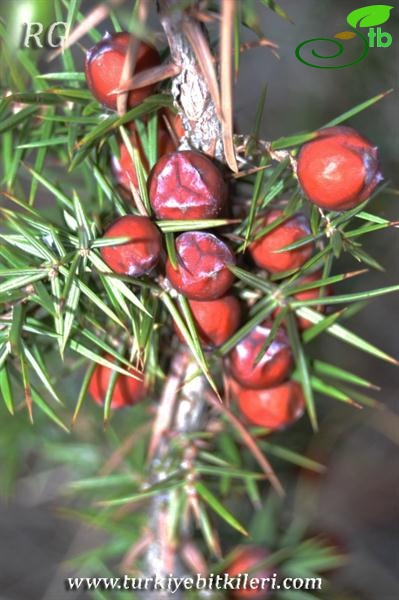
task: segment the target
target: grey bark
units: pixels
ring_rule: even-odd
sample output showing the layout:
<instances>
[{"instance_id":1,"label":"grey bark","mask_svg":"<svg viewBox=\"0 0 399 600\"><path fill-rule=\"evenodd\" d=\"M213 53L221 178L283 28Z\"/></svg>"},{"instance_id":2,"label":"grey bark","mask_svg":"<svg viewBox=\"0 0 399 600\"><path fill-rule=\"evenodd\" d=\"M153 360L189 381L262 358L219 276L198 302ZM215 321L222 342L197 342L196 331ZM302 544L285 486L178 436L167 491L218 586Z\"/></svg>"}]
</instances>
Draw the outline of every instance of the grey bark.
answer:
<instances>
[{"instance_id":1,"label":"grey bark","mask_svg":"<svg viewBox=\"0 0 399 600\"><path fill-rule=\"evenodd\" d=\"M180 149L195 148L206 153L211 153L219 160L223 160L222 130L215 106L200 70L194 53L184 32L185 23L193 21L193 17L178 9L179 0L159 0L158 4L160 19L169 43L172 59L181 68L181 72L172 81L172 94L185 128L186 133L180 145ZM207 406L204 395L209 385L203 376L198 376L190 382L190 376L198 370L198 365L190 358L183 378L188 381L182 389L177 400L170 430L173 435L194 432L204 428L207 420ZM168 493L162 493L152 499L149 509L149 525L152 532L153 540L146 553L147 573L152 575L167 576L172 572L176 576L184 575L184 567L179 557L178 548L174 549L172 571L170 564L165 565L165 556L170 556L170 549L165 548L165 541L162 537L162 524L167 516L170 497ZM171 464L168 454L168 440L162 438L151 466L150 484L159 483L170 475ZM156 597L161 599L171 597L167 592L157 591L149 593L146 597L151 599ZM183 592L176 592L173 598L180 600L183 596ZM189 526L184 533L183 538L191 535Z\"/></svg>"}]
</instances>

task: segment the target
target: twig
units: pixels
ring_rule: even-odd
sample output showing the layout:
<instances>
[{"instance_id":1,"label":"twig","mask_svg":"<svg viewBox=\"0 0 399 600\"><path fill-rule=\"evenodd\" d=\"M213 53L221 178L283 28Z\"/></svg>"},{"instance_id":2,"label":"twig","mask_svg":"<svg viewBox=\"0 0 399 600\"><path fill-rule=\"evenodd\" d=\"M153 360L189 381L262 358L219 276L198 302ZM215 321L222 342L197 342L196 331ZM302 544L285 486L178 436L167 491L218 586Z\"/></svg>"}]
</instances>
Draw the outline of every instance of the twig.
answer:
<instances>
[{"instance_id":1,"label":"twig","mask_svg":"<svg viewBox=\"0 0 399 600\"><path fill-rule=\"evenodd\" d=\"M190 13L181 10L181 0L159 0L160 18L169 43L172 61L179 70L172 83L172 94L186 132L180 148L195 148L224 162L219 88L213 63L206 37L201 25ZM205 397L210 388L204 376L198 374L198 366L186 350L182 350L172 361L171 372L166 383L159 407L149 448L150 468L150 484L158 483L167 477L171 467L170 438L198 431L206 427L208 407ZM184 574L188 554L198 562L199 555L195 555L190 539L191 533L189 521L185 521L186 530L180 533L179 548L175 548L169 537L166 525L171 497L166 491L153 498L149 510L149 523L153 538L146 551L147 572L161 576ZM188 446L184 456L189 455L194 446ZM177 592L174 597L183 597ZM168 598L159 593L159 598ZM186 549L191 548L190 554Z\"/></svg>"},{"instance_id":2,"label":"twig","mask_svg":"<svg viewBox=\"0 0 399 600\"><path fill-rule=\"evenodd\" d=\"M169 43L172 60L182 71L173 79L171 91L186 131L186 135L183 141L182 147L193 147L222 161L224 160L221 123L218 114L220 114L220 107L216 105L209 89L209 83L204 75L207 65L199 63L197 57L201 60L206 60L203 46L193 49L192 44L198 43L198 30L200 26L190 13L181 10L181 3L177 0L159 0L160 18ZM217 98L218 94L213 83L213 95ZM205 35L202 31L202 43Z\"/></svg>"}]
</instances>

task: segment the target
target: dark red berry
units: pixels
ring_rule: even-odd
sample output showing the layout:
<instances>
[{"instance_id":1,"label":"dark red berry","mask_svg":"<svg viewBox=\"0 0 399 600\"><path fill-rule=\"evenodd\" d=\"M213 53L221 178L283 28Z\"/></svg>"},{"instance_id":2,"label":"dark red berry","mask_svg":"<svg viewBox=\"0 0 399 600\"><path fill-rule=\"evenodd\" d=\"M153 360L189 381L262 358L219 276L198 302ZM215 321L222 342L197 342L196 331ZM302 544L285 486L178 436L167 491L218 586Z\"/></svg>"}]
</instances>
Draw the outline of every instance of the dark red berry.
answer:
<instances>
[{"instance_id":1,"label":"dark red berry","mask_svg":"<svg viewBox=\"0 0 399 600\"><path fill-rule=\"evenodd\" d=\"M378 149L354 130L348 127L339 126L320 130L317 137L303 146L299 155L297 172L300 183L305 193L311 202L322 208L335 211L340 211L350 209L365 201L383 178L379 170Z\"/></svg>"},{"instance_id":2,"label":"dark red berry","mask_svg":"<svg viewBox=\"0 0 399 600\"><path fill-rule=\"evenodd\" d=\"M111 404L111 409L117 409L132 405L137 403L143 399L146 393L146 388L143 373L133 368L128 368L128 372L132 374L135 378L120 374L116 375L116 380L112 395ZM103 405L111 376L113 372L110 368L98 364L95 368L90 381L88 391L95 402L100 405ZM105 355L104 358L111 362L115 362L115 358L110 355Z\"/></svg>"},{"instance_id":3,"label":"dark red berry","mask_svg":"<svg viewBox=\"0 0 399 600\"><path fill-rule=\"evenodd\" d=\"M237 600L261 600L270 596L270 590L266 580L262 586L262 581L259 581L259 585L254 581L252 589L249 585L249 582L252 578L262 580L270 578L273 574L273 570L271 566L263 565L270 557L270 553L267 549L260 546L252 545L246 545L237 548L226 571L231 577L248 574L248 584L246 589L236 589L231 592L231 597ZM244 582L244 576L240 579Z\"/></svg>"},{"instance_id":4,"label":"dark red berry","mask_svg":"<svg viewBox=\"0 0 399 600\"><path fill-rule=\"evenodd\" d=\"M309 236L311 232L306 217L302 213L298 213L283 222L268 233L252 243L249 247L249 251L255 263L260 267L274 273L278 273L299 268L310 258L313 252L314 246L312 242L306 244L294 249L281 252L276 252L279 250ZM266 215L259 225L258 230L264 228L283 215L283 211L279 210L273 210Z\"/></svg>"},{"instance_id":5,"label":"dark red berry","mask_svg":"<svg viewBox=\"0 0 399 600\"><path fill-rule=\"evenodd\" d=\"M259 390L242 388L238 393L238 404L241 412L251 424L273 430L279 430L293 423L301 417L304 411L305 403L303 391L299 383L292 381L287 381L277 386Z\"/></svg>"},{"instance_id":6,"label":"dark red berry","mask_svg":"<svg viewBox=\"0 0 399 600\"><path fill-rule=\"evenodd\" d=\"M166 274L173 287L188 298L194 300L211 300L222 297L233 284L234 277L227 265L235 265L234 254L224 242L212 234L196 231L183 233L177 237L176 242L177 266L175 270L168 258L166 265Z\"/></svg>"},{"instance_id":7,"label":"dark red berry","mask_svg":"<svg viewBox=\"0 0 399 600\"><path fill-rule=\"evenodd\" d=\"M131 38L130 34L125 32L107 34L94 46L87 53L85 66L86 78L89 88L97 100L110 109L116 110L117 95L110 93L120 86L123 67L125 59ZM140 42L138 49L135 71L136 74L142 71L160 65L160 57L155 48L145 42ZM140 103L151 94L154 86L150 85L129 92L127 105L131 108Z\"/></svg>"},{"instance_id":8,"label":"dark red berry","mask_svg":"<svg viewBox=\"0 0 399 600\"><path fill-rule=\"evenodd\" d=\"M152 269L156 266L161 256L162 246L161 234L154 224L147 217L141 216L128 215L120 218L111 225L105 233L104 238L128 238L127 242L110 246L101 247L101 254L104 261L113 272L120 274L135 277L150 273Z\"/></svg>"},{"instance_id":9,"label":"dark red berry","mask_svg":"<svg viewBox=\"0 0 399 600\"><path fill-rule=\"evenodd\" d=\"M204 155L198 152L191 151L177 151L164 156L155 165L150 175L148 185L150 201L156 216L160 219L181 219L188 220L216 218L221 214L225 206L226 190L223 178L218 168Z\"/></svg>"},{"instance_id":10,"label":"dark red berry","mask_svg":"<svg viewBox=\"0 0 399 600\"><path fill-rule=\"evenodd\" d=\"M215 300L205 301L201 301L189 300L189 303L198 334L203 344L207 347L218 347L228 340L238 328L240 324L241 314L241 309L240 302L233 296L229 295ZM184 338L176 324L174 324L175 329L180 341L185 342Z\"/></svg>"},{"instance_id":11,"label":"dark red berry","mask_svg":"<svg viewBox=\"0 0 399 600\"><path fill-rule=\"evenodd\" d=\"M267 321L257 326L239 342L230 353L228 361L230 373L242 386L259 389L277 385L287 378L291 371L293 364L293 358L287 333L283 327L279 328L276 335L259 362L256 365L256 360L270 334L272 323Z\"/></svg>"}]
</instances>

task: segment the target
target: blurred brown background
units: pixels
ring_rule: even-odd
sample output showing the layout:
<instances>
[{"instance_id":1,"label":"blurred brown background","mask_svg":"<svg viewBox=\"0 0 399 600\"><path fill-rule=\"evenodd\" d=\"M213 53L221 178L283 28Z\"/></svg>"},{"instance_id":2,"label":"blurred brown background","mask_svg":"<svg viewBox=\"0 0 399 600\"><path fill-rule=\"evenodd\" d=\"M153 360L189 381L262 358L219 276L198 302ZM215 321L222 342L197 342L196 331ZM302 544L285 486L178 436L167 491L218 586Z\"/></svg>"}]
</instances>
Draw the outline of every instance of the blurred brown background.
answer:
<instances>
[{"instance_id":1,"label":"blurred brown background","mask_svg":"<svg viewBox=\"0 0 399 600\"><path fill-rule=\"evenodd\" d=\"M235 116L240 132L246 132L251 128L258 100L264 85L268 85L267 100L262 136L270 140L304 130L314 129L355 105L378 93L393 87L395 92L373 107L353 119L349 123L380 147L383 172L393 188L399 188L398 173L399 128L398 117L398 88L399 7L395 7L389 21L381 27L394 37L390 48L373 48L362 63L345 69L327 70L311 68L299 62L295 56L295 47L304 40L316 37L330 37L346 28L346 14L366 4L362 2L327 0L281 0L281 4L295 23L286 22L264 8L260 9L265 35L280 46L278 60L264 47L243 53L240 72L235 92ZM299 489L292 497L293 509L310 516L315 530L330 531L339 537L352 554L350 564L336 577L342 593L336 598L392 600L399 598L399 418L384 410L359 412L328 399L319 401L321 416L320 432L312 439L310 453L329 466L323 478L303 478ZM26 465L17 486L15 500L0 508L0 600L52 600L70 597L62 588L63 575L58 570L60 561L91 543L90 535L78 531L75 525L58 517L56 509L66 501L59 495L63 482L71 476L61 468L37 473L34 462ZM329 338L322 337L312 348L313 354L371 379L383 389L377 398L393 413L398 414L399 370ZM398 294L377 299L348 323L349 328L399 358ZM365 247L386 268L385 272L373 272L340 285L342 292L391 285L399 281L399 231L390 230L368 236ZM372 210L388 219L399 220L399 195L384 193L373 203ZM0 14L5 20L14 6L29 6L29 2L1 0ZM346 268L357 268L351 259L343 259L335 268L337 273ZM95 3L82 0L81 9L86 13ZM254 39L249 33L243 38ZM37 439L38 451L42 442Z\"/></svg>"}]
</instances>

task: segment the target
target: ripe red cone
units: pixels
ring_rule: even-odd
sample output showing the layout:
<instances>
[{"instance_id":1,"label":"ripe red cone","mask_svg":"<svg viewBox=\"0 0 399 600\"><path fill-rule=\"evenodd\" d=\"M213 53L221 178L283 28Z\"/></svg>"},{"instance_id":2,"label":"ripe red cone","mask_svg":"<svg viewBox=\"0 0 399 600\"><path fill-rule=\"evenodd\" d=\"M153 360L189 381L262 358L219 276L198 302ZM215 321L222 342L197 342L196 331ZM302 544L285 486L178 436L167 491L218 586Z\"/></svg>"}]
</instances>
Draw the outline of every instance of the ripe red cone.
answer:
<instances>
[{"instance_id":1,"label":"ripe red cone","mask_svg":"<svg viewBox=\"0 0 399 600\"><path fill-rule=\"evenodd\" d=\"M234 296L228 295L215 300L205 301L201 301L189 300L189 304L199 336L204 346L211 348L220 346L229 339L238 328L240 324L241 316L241 308L240 303ZM180 340L184 342L185 340L176 324L174 324L175 330Z\"/></svg>"},{"instance_id":2,"label":"ripe red cone","mask_svg":"<svg viewBox=\"0 0 399 600\"><path fill-rule=\"evenodd\" d=\"M226 187L222 176L218 168L204 155L198 152L189 150L190 151L176 151L162 157L155 165L150 175L148 185L150 201L156 216L160 219L181 219L188 220L217 218L222 213L225 206L226 194Z\"/></svg>"},{"instance_id":3,"label":"ripe red cone","mask_svg":"<svg viewBox=\"0 0 399 600\"><path fill-rule=\"evenodd\" d=\"M124 63L131 37L127 31L111 34L107 34L87 52L85 68L86 78L89 87L96 99L108 108L116 110L117 94L110 93L119 88ZM160 56L155 48L144 42L140 42L138 50L135 68L135 73L151 68L160 64ZM140 103L152 92L154 86L150 85L130 91L128 95L128 107L131 108Z\"/></svg>"},{"instance_id":4,"label":"ripe red cone","mask_svg":"<svg viewBox=\"0 0 399 600\"><path fill-rule=\"evenodd\" d=\"M234 277L227 265L235 265L235 259L232 252L224 242L212 234L198 231L182 233L176 240L176 250L178 263L175 270L168 258L166 265L166 274L173 287L188 298L194 300L212 300L220 297L226 293L233 283Z\"/></svg>"},{"instance_id":5,"label":"ripe red cone","mask_svg":"<svg viewBox=\"0 0 399 600\"><path fill-rule=\"evenodd\" d=\"M257 365L256 360L270 333L272 322L266 322L256 327L240 340L230 353L228 358L229 372L240 385L250 388L260 389L279 384L290 375L293 363L293 359L288 337L284 328L278 330L277 334Z\"/></svg>"},{"instance_id":6,"label":"ripe red cone","mask_svg":"<svg viewBox=\"0 0 399 600\"><path fill-rule=\"evenodd\" d=\"M129 368L128 372L133 374L137 378L129 377L128 375L118 374L116 380L112 395L111 405L111 409L117 409L136 404L144 398L146 391L143 374L133 368ZM100 405L103 405L112 373L111 369L105 366L97 364L90 381L88 391L95 402ZM106 355L103 357L112 363L116 360L110 355Z\"/></svg>"},{"instance_id":7,"label":"ripe red cone","mask_svg":"<svg viewBox=\"0 0 399 600\"><path fill-rule=\"evenodd\" d=\"M383 178L379 169L378 149L352 128L340 126L320 130L317 137L303 146L298 157L298 168L297 172L300 183L309 200L318 206L327 210L340 211L351 209L366 200Z\"/></svg>"},{"instance_id":8,"label":"ripe red cone","mask_svg":"<svg viewBox=\"0 0 399 600\"><path fill-rule=\"evenodd\" d=\"M241 388L238 393L238 404L241 412L251 424L273 430L279 430L293 423L302 416L305 406L305 401L302 388L299 383L292 381L288 381L277 386L261 390Z\"/></svg>"},{"instance_id":9,"label":"ripe red cone","mask_svg":"<svg viewBox=\"0 0 399 600\"><path fill-rule=\"evenodd\" d=\"M269 232L252 243L249 247L249 251L255 263L260 267L274 273L278 273L299 268L310 258L313 252L314 246L311 242L297 248L281 252L278 251L310 235L310 228L305 215L299 213L286 220ZM273 210L267 214L259 226L259 230L265 227L283 215L283 211L279 210Z\"/></svg>"},{"instance_id":10,"label":"ripe red cone","mask_svg":"<svg viewBox=\"0 0 399 600\"><path fill-rule=\"evenodd\" d=\"M128 241L121 244L101 247L101 254L104 261L110 269L119 274L137 277L141 275L150 273L157 264L160 258L162 249L162 244L161 235L159 231L149 218L142 216L128 215L120 218L111 225L105 233L104 238L120 238L128 237Z\"/></svg>"}]
</instances>

